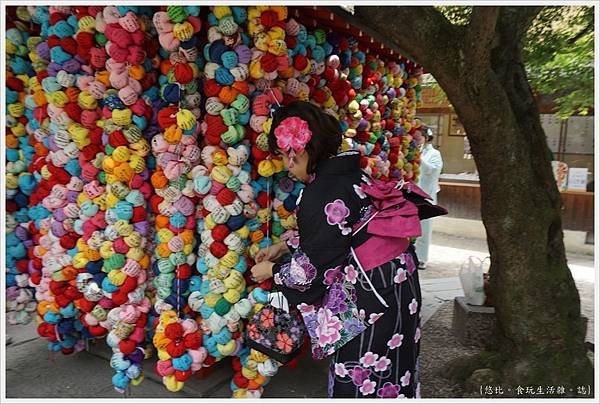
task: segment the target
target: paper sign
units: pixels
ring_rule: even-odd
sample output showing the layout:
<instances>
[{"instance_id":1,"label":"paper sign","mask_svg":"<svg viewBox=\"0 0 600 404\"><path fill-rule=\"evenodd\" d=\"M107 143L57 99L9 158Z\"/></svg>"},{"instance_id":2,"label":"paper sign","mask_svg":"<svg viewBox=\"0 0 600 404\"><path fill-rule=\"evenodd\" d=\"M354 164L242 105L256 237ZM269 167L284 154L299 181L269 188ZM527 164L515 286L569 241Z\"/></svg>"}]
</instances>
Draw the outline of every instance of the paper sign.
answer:
<instances>
[{"instance_id":1,"label":"paper sign","mask_svg":"<svg viewBox=\"0 0 600 404\"><path fill-rule=\"evenodd\" d=\"M587 187L588 169L586 168L570 168L568 178L568 189L573 190L580 190L585 191Z\"/></svg>"}]
</instances>

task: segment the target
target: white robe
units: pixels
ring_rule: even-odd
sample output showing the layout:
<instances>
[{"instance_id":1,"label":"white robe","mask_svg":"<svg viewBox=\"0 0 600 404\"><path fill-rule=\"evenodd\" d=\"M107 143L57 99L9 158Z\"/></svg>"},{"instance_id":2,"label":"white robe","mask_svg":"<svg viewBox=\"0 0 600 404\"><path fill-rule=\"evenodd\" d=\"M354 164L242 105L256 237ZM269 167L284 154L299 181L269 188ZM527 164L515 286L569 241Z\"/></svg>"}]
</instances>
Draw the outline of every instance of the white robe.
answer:
<instances>
[{"instance_id":1,"label":"white robe","mask_svg":"<svg viewBox=\"0 0 600 404\"><path fill-rule=\"evenodd\" d=\"M418 186L431 196L433 203L437 205L437 194L440 190L439 183L439 177L442 171L443 163L440 152L430 144L426 144L421 153L421 168L419 177ZM427 263L432 232L431 219L421 220L422 232L422 236L418 238L415 245L417 256L420 262Z\"/></svg>"}]
</instances>

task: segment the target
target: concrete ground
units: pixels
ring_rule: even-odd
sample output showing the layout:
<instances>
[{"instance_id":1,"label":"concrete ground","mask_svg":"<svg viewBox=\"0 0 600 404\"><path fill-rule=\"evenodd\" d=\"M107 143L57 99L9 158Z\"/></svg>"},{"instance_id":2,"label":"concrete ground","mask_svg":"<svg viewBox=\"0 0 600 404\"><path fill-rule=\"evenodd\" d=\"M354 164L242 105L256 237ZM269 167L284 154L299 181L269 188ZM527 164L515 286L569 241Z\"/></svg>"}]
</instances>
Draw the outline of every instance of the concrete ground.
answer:
<instances>
[{"instance_id":1,"label":"concrete ground","mask_svg":"<svg viewBox=\"0 0 600 404\"><path fill-rule=\"evenodd\" d=\"M12 343L6 347L6 395L11 398L115 398L124 396L113 390L111 381L112 370L107 363L111 353L103 341L91 345L90 351L70 356L48 352L44 341L37 337L34 323L26 326L7 326L7 335L12 336ZM448 302L462 294L458 273L462 264L471 256L482 258L488 255L486 240L478 237L477 232L466 233L469 237L457 237L444 230L445 221L441 226L434 225L433 244L430 253L431 260L426 270L420 271L420 276L423 300L422 315L425 324L441 306L449 307ZM146 379L139 387L132 387L126 396L134 398L225 398L231 395L229 384L232 374L231 368L227 360L215 366L212 374L202 379L195 376L186 383L184 390L174 394L164 388L160 379L153 371L155 358L145 362ZM264 397L283 398L326 397L327 369L326 361L315 362L308 356L301 359L297 369L282 368L265 390ZM587 255L587 246L568 254L569 265L580 293L582 312L589 319L587 340L593 342L594 308L594 282L595 278L593 256ZM424 331L422 348L434 349L427 341L427 333ZM439 377L432 374L422 374L422 384L427 385L427 377ZM424 389L424 397L436 397L436 392Z\"/></svg>"}]
</instances>

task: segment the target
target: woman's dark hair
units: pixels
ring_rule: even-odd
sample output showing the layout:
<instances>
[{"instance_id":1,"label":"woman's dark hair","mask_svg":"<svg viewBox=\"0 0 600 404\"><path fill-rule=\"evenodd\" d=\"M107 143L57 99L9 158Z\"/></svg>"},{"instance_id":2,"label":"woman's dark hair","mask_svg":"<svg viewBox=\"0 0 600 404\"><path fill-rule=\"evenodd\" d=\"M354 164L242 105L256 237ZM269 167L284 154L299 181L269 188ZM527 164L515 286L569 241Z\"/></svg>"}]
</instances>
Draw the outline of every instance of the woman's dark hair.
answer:
<instances>
[{"instance_id":1,"label":"woman's dark hair","mask_svg":"<svg viewBox=\"0 0 600 404\"><path fill-rule=\"evenodd\" d=\"M286 106L280 107L274 112L270 131L268 135L269 150L271 154L278 154L278 150L277 141L274 132L278 125L285 119L289 117L299 117L307 122L312 133L313 134L305 149L307 151L309 158L307 169L308 174L314 173L319 162L337 154L339 148L342 142L342 134L340 124L338 120L315 105L311 103L302 101L295 101Z\"/></svg>"}]
</instances>

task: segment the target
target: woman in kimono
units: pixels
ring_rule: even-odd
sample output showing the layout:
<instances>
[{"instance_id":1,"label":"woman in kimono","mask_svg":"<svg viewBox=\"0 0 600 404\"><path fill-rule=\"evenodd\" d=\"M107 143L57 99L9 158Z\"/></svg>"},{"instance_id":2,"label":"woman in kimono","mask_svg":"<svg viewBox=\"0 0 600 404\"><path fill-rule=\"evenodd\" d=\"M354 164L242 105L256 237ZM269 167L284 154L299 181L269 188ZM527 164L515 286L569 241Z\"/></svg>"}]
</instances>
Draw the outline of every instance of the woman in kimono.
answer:
<instances>
[{"instance_id":1,"label":"woman in kimono","mask_svg":"<svg viewBox=\"0 0 600 404\"><path fill-rule=\"evenodd\" d=\"M257 263L251 270L253 279L259 282L274 276L275 287L283 293L291 307L297 307L302 315L312 342L313 357L330 357L328 392L330 397L360 398L365 397L395 398L400 397L419 397L419 351L421 294L413 246L407 243L399 255L379 266L364 271L357 261L355 252L371 235L357 228L369 218L373 209L370 198L363 190L363 185L371 181L360 169L360 155L356 152L337 153L343 138L338 120L308 102L295 102L274 112L269 141L271 153L281 155L291 175L307 184L299 198L297 214L299 241L277 244L260 251L255 258ZM273 262L292 252L292 261L281 264Z\"/></svg>"}]
</instances>

